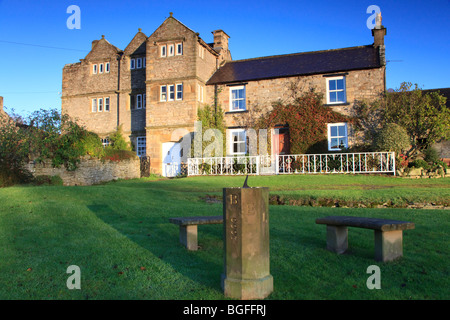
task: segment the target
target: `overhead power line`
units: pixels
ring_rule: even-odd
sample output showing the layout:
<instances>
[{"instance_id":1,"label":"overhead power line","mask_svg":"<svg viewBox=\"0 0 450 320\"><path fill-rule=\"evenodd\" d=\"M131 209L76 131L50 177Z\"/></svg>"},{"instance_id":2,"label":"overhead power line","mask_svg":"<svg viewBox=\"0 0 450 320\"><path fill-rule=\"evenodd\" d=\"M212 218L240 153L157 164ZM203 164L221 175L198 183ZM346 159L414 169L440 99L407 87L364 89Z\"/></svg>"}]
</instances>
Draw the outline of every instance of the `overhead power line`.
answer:
<instances>
[{"instance_id":1,"label":"overhead power line","mask_svg":"<svg viewBox=\"0 0 450 320\"><path fill-rule=\"evenodd\" d=\"M66 48L50 46L33 44L24 43L20 42L8 41L4 40L0 40L1 43L5 43L12 44L30 46L44 48L51 49L66 50L71 51L88 52L88 50L74 49L70 48Z\"/></svg>"},{"instance_id":2,"label":"overhead power line","mask_svg":"<svg viewBox=\"0 0 450 320\"><path fill-rule=\"evenodd\" d=\"M10 95L17 94L47 94L56 93L60 94L62 92L58 91L37 91L33 92L0 92L2 94L6 95L6 94Z\"/></svg>"}]
</instances>

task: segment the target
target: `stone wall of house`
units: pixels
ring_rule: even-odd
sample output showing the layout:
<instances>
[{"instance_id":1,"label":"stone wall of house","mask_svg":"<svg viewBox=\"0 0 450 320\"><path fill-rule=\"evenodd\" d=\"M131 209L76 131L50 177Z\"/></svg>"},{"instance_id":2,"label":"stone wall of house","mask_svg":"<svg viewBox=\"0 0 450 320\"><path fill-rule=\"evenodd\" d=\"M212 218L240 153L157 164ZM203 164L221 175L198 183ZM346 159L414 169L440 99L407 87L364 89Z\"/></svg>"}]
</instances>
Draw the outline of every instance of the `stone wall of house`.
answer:
<instances>
[{"instance_id":1,"label":"stone wall of house","mask_svg":"<svg viewBox=\"0 0 450 320\"><path fill-rule=\"evenodd\" d=\"M110 134L116 130L118 125L122 125L124 136L127 140L139 135L145 135L145 111L133 109L131 105L131 97L140 94L145 94L145 70L144 65L138 69L130 70L130 59L145 58L146 36L139 30L127 47L123 52L109 43L103 36L101 40L94 40L92 44L92 50L86 57L77 63L67 65L63 68L62 103L62 113L68 114L87 129L96 133L102 138L106 138ZM103 107L103 111L92 112L92 99L109 98L109 112ZM109 72L100 73L94 74L92 66L109 63Z\"/></svg>"},{"instance_id":2,"label":"stone wall of house","mask_svg":"<svg viewBox=\"0 0 450 320\"><path fill-rule=\"evenodd\" d=\"M147 39L147 78L146 82L147 102L146 119L147 141L147 154L151 159L151 170L155 173L162 173L162 145L166 142L176 142L181 136L175 132L193 131L194 123L197 119L198 97L199 84L203 87L216 68L216 57L214 53L198 35L175 19L169 18ZM161 86L177 85L182 83L183 89L183 96L181 100L176 97L171 101L161 101ZM183 45L183 52L180 56L176 52L169 56L169 46L173 45L175 50L178 43ZM168 48L165 58L161 56L161 46Z\"/></svg>"},{"instance_id":3,"label":"stone wall of house","mask_svg":"<svg viewBox=\"0 0 450 320\"><path fill-rule=\"evenodd\" d=\"M227 127L245 127L252 123L255 119L271 110L274 102L290 103L294 94L300 94L291 90L293 83L299 90L306 91L312 88L323 94L323 104L327 106L326 91L326 82L327 78L321 73L316 75L249 81L246 84L246 106L247 110L244 112L230 112L230 87L226 85L218 85L218 101L225 113L224 119ZM378 94L384 91L384 78L385 68L383 68L350 71L346 72L346 93L347 103L340 105L328 105L331 109L342 114L350 116L353 115L354 105L356 101L370 100L376 98ZM207 93L208 103L213 104L212 98L214 95L214 86L207 86ZM354 143L360 138L355 136L353 130L349 127L349 144Z\"/></svg>"},{"instance_id":4,"label":"stone wall of house","mask_svg":"<svg viewBox=\"0 0 450 320\"><path fill-rule=\"evenodd\" d=\"M138 158L119 161L118 162L108 160L104 161L84 156L75 171L67 171L64 166L57 168L53 167L50 160L39 163L29 162L26 167L35 177L43 175L52 176L56 175L60 176L65 186L83 186L97 184L119 179L131 179L140 178L140 161Z\"/></svg>"}]
</instances>

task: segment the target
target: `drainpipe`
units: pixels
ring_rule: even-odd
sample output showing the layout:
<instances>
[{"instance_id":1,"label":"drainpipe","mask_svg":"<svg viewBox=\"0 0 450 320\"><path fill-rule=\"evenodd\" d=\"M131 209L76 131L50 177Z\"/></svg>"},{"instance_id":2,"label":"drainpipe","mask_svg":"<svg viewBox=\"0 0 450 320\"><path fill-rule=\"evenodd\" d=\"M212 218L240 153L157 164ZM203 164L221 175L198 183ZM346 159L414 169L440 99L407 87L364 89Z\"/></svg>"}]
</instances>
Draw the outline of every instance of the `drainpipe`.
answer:
<instances>
[{"instance_id":1,"label":"drainpipe","mask_svg":"<svg viewBox=\"0 0 450 320\"><path fill-rule=\"evenodd\" d=\"M216 83L214 86L214 103L215 115L217 115L218 97L217 98L218 92L218 86ZM218 70L218 66L219 64L218 60L219 60L217 56L216 58L216 71ZM217 128L217 121L215 116L215 124Z\"/></svg>"},{"instance_id":2,"label":"drainpipe","mask_svg":"<svg viewBox=\"0 0 450 320\"><path fill-rule=\"evenodd\" d=\"M118 54L117 57L118 65L118 69L117 88L117 130L119 129L120 121L120 77L121 59L121 54Z\"/></svg>"}]
</instances>

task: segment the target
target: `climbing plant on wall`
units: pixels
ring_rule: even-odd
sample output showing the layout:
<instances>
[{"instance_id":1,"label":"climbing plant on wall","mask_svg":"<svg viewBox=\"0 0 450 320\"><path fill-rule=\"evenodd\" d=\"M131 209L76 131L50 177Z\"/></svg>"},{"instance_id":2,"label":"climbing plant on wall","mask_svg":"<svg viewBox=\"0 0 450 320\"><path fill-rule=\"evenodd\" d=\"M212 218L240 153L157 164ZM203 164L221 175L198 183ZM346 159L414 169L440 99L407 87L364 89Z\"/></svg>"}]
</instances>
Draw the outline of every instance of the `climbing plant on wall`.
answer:
<instances>
[{"instance_id":1,"label":"climbing plant on wall","mask_svg":"<svg viewBox=\"0 0 450 320\"><path fill-rule=\"evenodd\" d=\"M278 102L273 105L273 109L267 113L261 116L257 124L257 129L267 129L276 127L278 125L285 125L289 127L291 154L315 153L327 152L327 124L330 123L344 122L351 123L351 118L334 111L329 107L323 105L323 94L316 92L313 88L296 96L292 103L287 103Z\"/></svg>"}]
</instances>

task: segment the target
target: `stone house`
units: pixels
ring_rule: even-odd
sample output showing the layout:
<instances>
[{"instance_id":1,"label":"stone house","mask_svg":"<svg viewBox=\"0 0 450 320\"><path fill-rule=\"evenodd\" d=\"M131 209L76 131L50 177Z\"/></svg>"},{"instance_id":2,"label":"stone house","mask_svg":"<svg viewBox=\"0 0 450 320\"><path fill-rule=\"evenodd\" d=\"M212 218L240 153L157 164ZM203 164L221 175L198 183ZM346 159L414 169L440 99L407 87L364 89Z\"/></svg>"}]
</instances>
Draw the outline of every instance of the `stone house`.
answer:
<instances>
[{"instance_id":1,"label":"stone house","mask_svg":"<svg viewBox=\"0 0 450 320\"><path fill-rule=\"evenodd\" d=\"M139 156L145 155L151 157L151 170L156 173L164 173L165 165L185 159L189 151L181 147L180 140L186 133L193 132L198 108L205 104L214 105L219 103L225 112L224 116L227 127L228 155L247 154L246 120L253 108L265 112L271 108L272 102L285 99L288 93L289 84L294 81L304 86L313 87L324 94L324 104L344 114L350 114L355 101L370 98L385 90L385 72L384 39L386 28L379 26L372 30L374 44L348 48L265 57L233 61L228 45L229 37L222 29L213 31L213 43L207 43L195 32L173 17L172 14L148 37L140 29L125 49L121 50L109 43L104 37L92 42L92 50L80 62L64 66L62 86L62 112L70 115L100 136L107 145L109 134L121 126L125 137L129 138ZM350 146L354 138L351 128L346 123L328 124L329 151L339 151L342 146ZM272 153L289 153L288 145L289 135L288 128L278 128L270 133L277 136L272 140Z\"/></svg>"}]
</instances>

